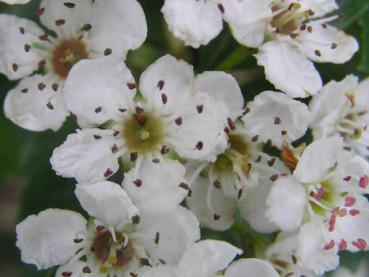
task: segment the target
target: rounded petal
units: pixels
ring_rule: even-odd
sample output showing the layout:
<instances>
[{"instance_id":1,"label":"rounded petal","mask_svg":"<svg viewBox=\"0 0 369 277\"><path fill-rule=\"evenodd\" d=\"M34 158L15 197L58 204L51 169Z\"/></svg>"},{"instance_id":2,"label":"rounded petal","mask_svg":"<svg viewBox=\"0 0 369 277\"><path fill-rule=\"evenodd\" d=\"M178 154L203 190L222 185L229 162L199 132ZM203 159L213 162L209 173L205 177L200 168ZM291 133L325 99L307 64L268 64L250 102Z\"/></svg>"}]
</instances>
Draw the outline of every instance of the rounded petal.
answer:
<instances>
[{"instance_id":1,"label":"rounded petal","mask_svg":"<svg viewBox=\"0 0 369 277\"><path fill-rule=\"evenodd\" d=\"M46 269L50 267L63 264L73 257L75 253L81 246L72 241L77 238L79 234L85 231L87 222L80 214L71 211L55 209L48 209L41 212L37 215L32 215L28 217L16 226L17 240L16 245L21 251L21 257L23 262L35 264L38 269Z\"/></svg>"},{"instance_id":2,"label":"rounded petal","mask_svg":"<svg viewBox=\"0 0 369 277\"><path fill-rule=\"evenodd\" d=\"M351 107L351 103L348 97L350 93L356 91L358 84L358 78L353 75L348 75L343 80L338 82L333 80L328 83L320 90L318 94L314 96L309 104L309 108L312 115L312 119L310 125L313 131L314 138L319 139L333 135L337 133L337 122L346 114L348 109Z\"/></svg>"},{"instance_id":3,"label":"rounded petal","mask_svg":"<svg viewBox=\"0 0 369 277\"><path fill-rule=\"evenodd\" d=\"M64 143L55 149L50 160L52 167L58 175L69 178L75 178L79 184L90 183L103 180L109 177L118 170L119 166L118 159L120 153L113 153L114 146L116 142L116 138L114 136L114 131L110 130L90 129L84 129L82 130L77 130L77 133L69 135Z\"/></svg>"},{"instance_id":4,"label":"rounded petal","mask_svg":"<svg viewBox=\"0 0 369 277\"><path fill-rule=\"evenodd\" d=\"M186 250L181 258L179 263L177 267L179 275L184 277L203 276L213 276L218 272L226 268L231 261L238 255L242 254L242 250L237 248L232 245L228 243L223 241L209 240L204 240L193 244L188 248Z\"/></svg>"},{"instance_id":5,"label":"rounded petal","mask_svg":"<svg viewBox=\"0 0 369 277\"><path fill-rule=\"evenodd\" d=\"M245 125L245 127L250 133L252 137L258 135L263 142L271 140L273 145L281 148L284 142L293 142L304 135L310 121L310 113L307 106L303 103L292 99L288 96L281 93L270 91L265 91L255 97L253 101L248 104L249 111L242 119Z\"/></svg>"},{"instance_id":6,"label":"rounded petal","mask_svg":"<svg viewBox=\"0 0 369 277\"><path fill-rule=\"evenodd\" d=\"M129 110L133 105L133 98L137 90L129 88L136 83L131 73L125 64L113 58L101 58L94 60L83 60L77 63L71 70L65 83L64 92L67 105L71 112L79 119L96 124L102 124L112 119L121 118L122 111Z\"/></svg>"},{"instance_id":7,"label":"rounded petal","mask_svg":"<svg viewBox=\"0 0 369 277\"><path fill-rule=\"evenodd\" d=\"M297 179L304 183L308 183L317 182L323 179L328 172L333 169L337 162L342 158L344 154L343 149L343 141L341 137L337 136L333 136L328 138L318 140L314 142L307 146L299 159L298 163L295 170L293 174Z\"/></svg>"},{"instance_id":8,"label":"rounded petal","mask_svg":"<svg viewBox=\"0 0 369 277\"><path fill-rule=\"evenodd\" d=\"M232 263L228 268L225 273L225 277L244 277L246 272L246 277L261 277L259 276L268 277L277 277L279 276L278 272L274 269L272 265L264 260L252 258L253 259L242 259Z\"/></svg>"},{"instance_id":9,"label":"rounded petal","mask_svg":"<svg viewBox=\"0 0 369 277\"><path fill-rule=\"evenodd\" d=\"M202 160L215 161L217 155L223 152L224 148L220 147L219 143L222 139L222 134L226 124L228 111L224 104L225 103L217 102L215 99L204 93L198 93L184 105L180 107L177 107L176 117L180 117L182 120L181 126L178 126L172 123L172 126L168 132L168 143L174 146L175 150L181 157L197 160ZM220 153L215 153L217 149Z\"/></svg>"},{"instance_id":10,"label":"rounded petal","mask_svg":"<svg viewBox=\"0 0 369 277\"><path fill-rule=\"evenodd\" d=\"M23 79L13 90L9 91L4 102L4 110L5 116L18 126L33 131L43 131L50 129L55 131L59 129L62 125L69 113L64 101L64 96L59 90L55 91L55 83L53 79L50 75L34 75L34 76Z\"/></svg>"},{"instance_id":11,"label":"rounded petal","mask_svg":"<svg viewBox=\"0 0 369 277\"><path fill-rule=\"evenodd\" d=\"M180 276L176 274L176 270L173 266L167 265L158 265L160 266L152 267L141 267L140 271L138 272L138 276L143 277L180 277Z\"/></svg>"},{"instance_id":12,"label":"rounded petal","mask_svg":"<svg viewBox=\"0 0 369 277\"><path fill-rule=\"evenodd\" d=\"M104 56L108 50L114 56L124 59L126 54L129 50L138 48L146 40L147 34L147 25L144 12L141 6L137 0L127 0L123 1L119 0L96 0L94 4L90 21L92 28L89 35L88 42L90 48L96 53Z\"/></svg>"},{"instance_id":13,"label":"rounded petal","mask_svg":"<svg viewBox=\"0 0 369 277\"><path fill-rule=\"evenodd\" d=\"M262 182L254 187L248 188L246 196L241 198L238 202L238 207L240 211L241 216L249 223L252 228L258 232L265 233L270 233L274 232L278 230L277 226L269 220L266 216L266 212L268 208L266 200L270 192L271 187L274 185L272 182L267 183Z\"/></svg>"},{"instance_id":14,"label":"rounded petal","mask_svg":"<svg viewBox=\"0 0 369 277\"><path fill-rule=\"evenodd\" d=\"M223 25L221 13L215 2L202 0L197 1L169 0L165 0L162 12L170 30L176 37L184 41L186 45L196 48L207 44L221 32Z\"/></svg>"},{"instance_id":15,"label":"rounded petal","mask_svg":"<svg viewBox=\"0 0 369 277\"><path fill-rule=\"evenodd\" d=\"M186 201L189 208L197 217L202 227L208 228L219 231L228 230L233 224L234 220L233 216L237 208L235 199L228 197L226 197L221 189L217 189L211 185L209 179L199 177L192 185L192 193L190 197L188 197Z\"/></svg>"},{"instance_id":16,"label":"rounded petal","mask_svg":"<svg viewBox=\"0 0 369 277\"><path fill-rule=\"evenodd\" d=\"M148 159L144 159L137 174L134 168L130 172L126 173L123 182L124 187L137 206L143 211L167 211L172 209L179 205L188 193L186 189L182 188L181 183L185 184L184 176L185 170L183 166L178 161L159 159L155 159L152 161ZM136 186L138 177L140 181L140 186Z\"/></svg>"},{"instance_id":17,"label":"rounded petal","mask_svg":"<svg viewBox=\"0 0 369 277\"><path fill-rule=\"evenodd\" d=\"M303 98L316 94L322 86L322 82L319 74L312 62L307 59L299 50L290 45L285 42L275 41L267 42L259 48L259 53L254 56L256 56L258 65L264 66L266 78L278 89L286 93L290 96L294 98L298 97Z\"/></svg>"},{"instance_id":18,"label":"rounded petal","mask_svg":"<svg viewBox=\"0 0 369 277\"><path fill-rule=\"evenodd\" d=\"M356 89L356 93L357 97L358 97L357 102L359 106L365 106L362 108L367 109L369 103L369 78L367 78L361 81Z\"/></svg>"},{"instance_id":19,"label":"rounded petal","mask_svg":"<svg viewBox=\"0 0 369 277\"><path fill-rule=\"evenodd\" d=\"M230 26L233 36L239 43L248 47L255 48L259 47L263 43L265 35L265 31L267 28L267 21L266 21L262 19L254 22L241 25L235 24L230 24Z\"/></svg>"},{"instance_id":20,"label":"rounded petal","mask_svg":"<svg viewBox=\"0 0 369 277\"><path fill-rule=\"evenodd\" d=\"M312 27L312 32L307 31L301 32L295 41L296 41L299 48L308 58L316 62L327 62L339 64L344 63L351 59L354 54L358 51L359 47L357 40L353 37L346 34L342 31L330 25L323 25L318 21L316 22L309 23L309 27Z\"/></svg>"},{"instance_id":21,"label":"rounded petal","mask_svg":"<svg viewBox=\"0 0 369 277\"><path fill-rule=\"evenodd\" d=\"M224 20L231 24L243 25L246 24L254 23L262 19L267 19L272 16L272 11L270 6L271 0L246 1L232 0L223 0L221 4L223 7L224 12L223 15Z\"/></svg>"},{"instance_id":22,"label":"rounded petal","mask_svg":"<svg viewBox=\"0 0 369 277\"><path fill-rule=\"evenodd\" d=\"M300 10L312 10L314 13L314 17L321 17L339 8L338 4L337 4L336 0L305 0L300 2L301 6Z\"/></svg>"},{"instance_id":23,"label":"rounded petal","mask_svg":"<svg viewBox=\"0 0 369 277\"><path fill-rule=\"evenodd\" d=\"M268 208L266 215L269 220L278 226L281 230L286 231L292 231L296 229L301 225L303 218L303 214L305 206L307 199L306 193L304 187L296 179L292 177L282 177L277 180L272 187L269 195L266 201Z\"/></svg>"},{"instance_id":24,"label":"rounded petal","mask_svg":"<svg viewBox=\"0 0 369 277\"><path fill-rule=\"evenodd\" d=\"M178 262L185 249L200 238L200 231L199 224L195 216L188 210L180 206L179 206L171 211L158 213L145 213L141 214L141 219L140 223L137 227L137 231L143 239L142 244L150 257L156 262L163 261L169 264Z\"/></svg>"},{"instance_id":25,"label":"rounded petal","mask_svg":"<svg viewBox=\"0 0 369 277\"><path fill-rule=\"evenodd\" d=\"M230 74L224 72L216 71L210 71L202 73L196 76L196 91L205 93L214 98L217 102L221 102L225 103L229 111L230 118L235 119L241 115L243 111L244 102L241 90L238 84L236 79Z\"/></svg>"},{"instance_id":26,"label":"rounded petal","mask_svg":"<svg viewBox=\"0 0 369 277\"><path fill-rule=\"evenodd\" d=\"M77 185L75 193L82 206L88 213L90 215L96 218L104 223L108 226L119 227L131 222L133 217L139 214L139 210L137 208L132 202L125 190L117 184L109 181L105 181L87 185Z\"/></svg>"},{"instance_id":27,"label":"rounded petal","mask_svg":"<svg viewBox=\"0 0 369 277\"><path fill-rule=\"evenodd\" d=\"M179 109L184 104L188 102L195 93L194 88L194 74L192 66L182 60L178 60L174 57L170 55L165 55L151 65L141 74L140 81L140 91L146 99L150 106L154 106L159 111L164 114L168 114L173 113ZM162 99L162 95L165 95L168 100L164 102Z\"/></svg>"},{"instance_id":28,"label":"rounded petal","mask_svg":"<svg viewBox=\"0 0 369 277\"><path fill-rule=\"evenodd\" d=\"M5 3L13 5L14 4L25 4L31 1L29 0L1 0L1 2L5 2Z\"/></svg>"},{"instance_id":29,"label":"rounded petal","mask_svg":"<svg viewBox=\"0 0 369 277\"><path fill-rule=\"evenodd\" d=\"M46 0L41 0L40 7L39 11L42 11L40 18L41 23L49 29L56 32L59 36L66 37L74 37L78 36L80 32L84 25L90 23L92 0L74 0L66 2L62 1Z\"/></svg>"},{"instance_id":30,"label":"rounded petal","mask_svg":"<svg viewBox=\"0 0 369 277\"><path fill-rule=\"evenodd\" d=\"M43 32L36 23L27 19L17 17L13 15L1 14L0 17L0 73L4 74L11 80L19 79L29 75L38 68L38 64L43 58L31 47L34 42L42 43L37 37L43 34Z\"/></svg>"}]
</instances>

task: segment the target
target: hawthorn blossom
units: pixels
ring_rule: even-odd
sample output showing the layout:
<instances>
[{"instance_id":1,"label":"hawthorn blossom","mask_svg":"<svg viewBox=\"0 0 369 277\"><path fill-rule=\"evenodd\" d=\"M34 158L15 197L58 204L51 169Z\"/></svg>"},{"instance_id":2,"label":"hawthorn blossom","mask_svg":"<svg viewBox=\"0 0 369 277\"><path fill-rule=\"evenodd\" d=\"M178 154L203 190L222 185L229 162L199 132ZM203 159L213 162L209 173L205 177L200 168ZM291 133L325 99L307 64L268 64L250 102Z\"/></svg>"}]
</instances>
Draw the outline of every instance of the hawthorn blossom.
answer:
<instances>
[{"instance_id":1,"label":"hawthorn blossom","mask_svg":"<svg viewBox=\"0 0 369 277\"><path fill-rule=\"evenodd\" d=\"M364 195L368 193L369 177L368 178L369 164L362 158L345 151L342 139L336 136L318 140L307 146L299 158L292 176L280 177L272 187L266 201L268 208L266 212L266 217L283 231L292 232L297 232L298 247L297 251L305 268L319 274L335 268L338 264L338 251L347 250L353 252L367 250L369 237L369 203Z\"/></svg>"},{"instance_id":2,"label":"hawthorn blossom","mask_svg":"<svg viewBox=\"0 0 369 277\"><path fill-rule=\"evenodd\" d=\"M166 0L162 10L170 30L187 44L196 48L207 43L221 32L222 26L222 18L229 23L233 35L239 43L251 48L258 48L258 52L255 56L259 65L264 67L267 79L278 89L295 98L299 97L303 98L316 94L323 85L319 73L315 68L313 62L343 63L349 60L358 49L358 42L352 37L328 24L331 21L336 20L337 16L325 17L339 7L334 0L274 0L215 0L207 1L203 0L197 1Z\"/></svg>"},{"instance_id":3,"label":"hawthorn blossom","mask_svg":"<svg viewBox=\"0 0 369 277\"><path fill-rule=\"evenodd\" d=\"M241 259L232 263L231 262L235 256L242 253L243 251L225 242L212 240L205 240L196 243L187 248L180 259L179 263L175 266L171 265L159 265L158 267L147 270L140 276L145 277L190 277L194 276L201 277L214 277L218 276L233 277L257 277L261 276L266 277L278 277L278 274L268 262L258 259Z\"/></svg>"},{"instance_id":4,"label":"hawthorn blossom","mask_svg":"<svg viewBox=\"0 0 369 277\"><path fill-rule=\"evenodd\" d=\"M115 183L105 181L98 183L84 186L78 185L75 192L80 203L90 216L88 221L81 215L72 211L56 209L49 209L28 217L17 226L17 245L21 252L21 257L24 262L34 264L40 269L45 269L55 266L59 266L55 276L59 277L74 276L93 276L106 277L110 276L125 277L137 276L135 272L141 271L145 266L154 266L162 263L177 264L186 248L200 238L198 223L194 215L184 208L179 206L164 213L158 213L147 210L143 212L136 207L123 189Z\"/></svg>"},{"instance_id":5,"label":"hawthorn blossom","mask_svg":"<svg viewBox=\"0 0 369 277\"><path fill-rule=\"evenodd\" d=\"M192 194L187 199L188 206L196 215L203 226L217 230L226 230L233 224L233 217L238 207L243 217L256 229L263 232L272 232L277 228L267 220L262 223L253 217L259 218L266 210L265 204L257 201L259 194L267 193L280 174L288 174L289 170L279 159L263 152L263 142L277 145L281 147L283 142L291 142L304 135L310 119L310 115L306 105L292 99L286 95L278 92L266 91L255 97L254 102L248 103L246 114L241 118L244 103L241 91L236 81L231 75L220 72L207 72L198 76L198 89L206 93L217 101L226 103L228 114L227 123L219 145L227 145L226 151L217 156L216 161L208 162L187 161L187 181L192 184ZM257 210L258 216L254 215Z\"/></svg>"},{"instance_id":6,"label":"hawthorn blossom","mask_svg":"<svg viewBox=\"0 0 369 277\"><path fill-rule=\"evenodd\" d=\"M32 131L42 131L47 129L58 130L70 112L65 102L63 89L65 81L72 67L82 59L93 59L105 56L111 56L118 60L123 60L129 50L138 48L146 39L147 29L145 16L139 3L135 0L128 0L123 2L118 0L96 1L87 0L73 1L62 1L42 0L37 12L41 22L46 28L45 30L30 20L12 15L0 14L0 72L7 76L11 80L21 80L17 86L9 92L5 100L4 107L5 116L19 126ZM49 35L51 30L57 36Z\"/></svg>"},{"instance_id":7,"label":"hawthorn blossom","mask_svg":"<svg viewBox=\"0 0 369 277\"><path fill-rule=\"evenodd\" d=\"M369 142L369 130L367 130L369 123L369 99L368 95L369 87L369 79L359 82L357 77L350 75L338 82L332 81L325 85L319 93L314 97L310 103L310 108L312 115L312 120L310 126L313 132L314 139L319 139L339 134L343 138L345 145L348 149L352 148L354 152L366 158L369 156L368 148Z\"/></svg>"},{"instance_id":8,"label":"hawthorn blossom","mask_svg":"<svg viewBox=\"0 0 369 277\"><path fill-rule=\"evenodd\" d=\"M80 183L95 181L110 177L119 167L118 159L122 157L125 168L133 168L137 179L142 162L159 163L165 169L167 159L176 159L214 160L218 151L222 153L223 149L214 150L219 140L219 136L223 129L226 109L222 103L217 103L210 97L196 88L196 81L192 66L167 54L158 60L142 73L139 84L139 94L137 94L136 85L131 73L125 65L113 59L99 59L91 61L82 61L73 68L66 83L65 92L66 101L69 108L77 117L82 126L92 126L88 128L83 128L76 133L69 135L64 143L54 151L51 161L53 168L59 175L76 178ZM92 127L104 124L105 129ZM138 179L135 185L140 186L142 180ZM183 188L190 188L184 184Z\"/></svg>"}]
</instances>

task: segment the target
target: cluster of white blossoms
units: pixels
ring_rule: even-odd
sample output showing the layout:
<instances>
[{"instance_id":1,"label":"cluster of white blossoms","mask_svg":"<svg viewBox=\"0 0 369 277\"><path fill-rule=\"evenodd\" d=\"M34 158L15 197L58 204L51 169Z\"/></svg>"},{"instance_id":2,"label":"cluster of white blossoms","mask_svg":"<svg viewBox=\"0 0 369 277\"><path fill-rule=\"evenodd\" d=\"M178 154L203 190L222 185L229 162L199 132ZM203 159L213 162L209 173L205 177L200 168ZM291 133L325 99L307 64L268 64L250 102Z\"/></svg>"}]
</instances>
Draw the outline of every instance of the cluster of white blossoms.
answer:
<instances>
[{"instance_id":1,"label":"cluster of white blossoms","mask_svg":"<svg viewBox=\"0 0 369 277\"><path fill-rule=\"evenodd\" d=\"M124 62L127 52L142 46L148 33L144 11L136 0L93 0L66 1L42 0L37 13L46 30L29 20L6 14L0 14L0 71L10 79L20 81L7 95L4 104L5 115L15 124L31 131L58 130L69 115L73 114L79 126L53 153L50 162L57 175L76 179L75 195L89 218L69 210L49 209L28 217L17 226L17 243L23 262L35 264L39 270L58 266L55 277L217 277L262 277L318 276L339 267L339 251L364 251L369 249L369 165L369 79L361 81L351 74L341 81L332 81L323 86L321 78L312 62L345 63L359 48L354 38L329 25L337 16L326 16L339 7L334 0L165 0L162 10L171 32L187 44L196 48L206 44L220 33L224 19L230 26L233 36L240 44L257 49L256 62L264 67L266 78L275 85L276 91L264 91L256 95L253 101L246 103L236 79L230 74L218 71L207 71L196 75L191 65L170 55L161 57L146 69L137 81ZM244 221L254 232L275 234L276 239L253 258L235 258L247 251L222 241L201 239L200 227L219 231L230 230L236 219ZM107 180L114 175L123 176L122 185Z\"/></svg>"}]
</instances>

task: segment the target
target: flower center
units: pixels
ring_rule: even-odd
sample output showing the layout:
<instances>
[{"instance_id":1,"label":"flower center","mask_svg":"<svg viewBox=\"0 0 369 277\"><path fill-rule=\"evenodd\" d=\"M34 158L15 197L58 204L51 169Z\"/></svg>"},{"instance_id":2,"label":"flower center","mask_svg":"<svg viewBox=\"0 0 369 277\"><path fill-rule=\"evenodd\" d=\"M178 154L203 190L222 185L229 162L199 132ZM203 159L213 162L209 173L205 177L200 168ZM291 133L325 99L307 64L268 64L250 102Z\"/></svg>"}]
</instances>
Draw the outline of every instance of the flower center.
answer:
<instances>
[{"instance_id":1,"label":"flower center","mask_svg":"<svg viewBox=\"0 0 369 277\"><path fill-rule=\"evenodd\" d=\"M124 122L122 136L125 142L127 148L132 152L144 153L153 152L159 149L162 143L164 137L162 121L151 113L147 112L139 112L134 114L128 118Z\"/></svg>"},{"instance_id":2,"label":"flower center","mask_svg":"<svg viewBox=\"0 0 369 277\"><path fill-rule=\"evenodd\" d=\"M333 207L336 194L336 193L331 182L327 181L323 181L316 189L315 191L311 191L310 193L310 197L312 197L311 201L310 201L313 211L317 214L321 215L325 215L326 213L327 208L329 209Z\"/></svg>"},{"instance_id":3,"label":"flower center","mask_svg":"<svg viewBox=\"0 0 369 277\"><path fill-rule=\"evenodd\" d=\"M133 259L134 255L134 250L132 244L130 240L127 242L125 237L121 233L115 232L115 239L110 231L104 228L97 227L96 234L91 247L91 251L94 252L96 259L102 262L103 266L99 269L102 273L107 272L109 267L121 267L126 265Z\"/></svg>"},{"instance_id":4,"label":"flower center","mask_svg":"<svg viewBox=\"0 0 369 277\"><path fill-rule=\"evenodd\" d=\"M310 11L303 11L297 12L302 6L298 3L292 3L286 8L282 8L277 5L272 7L273 12L278 12L273 18L270 24L277 29L277 32L286 35L291 35L300 28L300 23L301 19L308 19L312 12ZM283 11L278 13L280 9L284 9Z\"/></svg>"},{"instance_id":5,"label":"flower center","mask_svg":"<svg viewBox=\"0 0 369 277\"><path fill-rule=\"evenodd\" d=\"M354 139L352 140L360 139L365 129L366 128L364 124L360 124L360 118L363 114L354 113L350 113L338 122L338 124L337 128L341 135L346 139Z\"/></svg>"},{"instance_id":6,"label":"flower center","mask_svg":"<svg viewBox=\"0 0 369 277\"><path fill-rule=\"evenodd\" d=\"M249 147L243 136L236 134L229 134L229 141L230 147L222 154L218 156L216 161L212 164L215 170L222 173L231 172L234 170L235 166L239 167L241 169L245 176L247 176L250 170L249 163L251 156L249 152Z\"/></svg>"},{"instance_id":7,"label":"flower center","mask_svg":"<svg viewBox=\"0 0 369 277\"><path fill-rule=\"evenodd\" d=\"M65 79L70 71L74 64L83 59L87 59L88 55L85 44L81 40L77 39L69 39L71 40L66 40L60 43L54 50L52 57L52 62L53 68L56 74Z\"/></svg>"}]
</instances>

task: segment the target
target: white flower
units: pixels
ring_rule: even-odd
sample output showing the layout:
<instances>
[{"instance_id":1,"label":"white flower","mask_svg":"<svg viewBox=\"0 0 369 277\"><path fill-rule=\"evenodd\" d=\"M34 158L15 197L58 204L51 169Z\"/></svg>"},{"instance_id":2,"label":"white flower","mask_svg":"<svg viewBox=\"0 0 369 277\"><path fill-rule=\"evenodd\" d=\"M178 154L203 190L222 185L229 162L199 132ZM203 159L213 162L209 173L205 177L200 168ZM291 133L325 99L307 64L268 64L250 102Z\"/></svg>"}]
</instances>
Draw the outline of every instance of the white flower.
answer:
<instances>
[{"instance_id":1,"label":"white flower","mask_svg":"<svg viewBox=\"0 0 369 277\"><path fill-rule=\"evenodd\" d=\"M269 0L226 0L194 1L166 0L162 9L165 18L171 31L188 45L195 47L206 44L220 33L222 26L222 18L229 24L233 35L239 43L252 48L259 48L259 52L255 55L259 65L264 66L267 79L277 88L293 97L306 97L316 94L322 85L321 77L311 61L320 62L343 63L349 60L358 49L358 44L355 39L327 23L334 20L338 16L328 17L323 17L338 8L334 0L279 0L275 1Z\"/></svg>"},{"instance_id":2,"label":"white flower","mask_svg":"<svg viewBox=\"0 0 369 277\"><path fill-rule=\"evenodd\" d=\"M338 134L342 136L346 146L353 149L356 153L366 158L369 156L369 152L368 148L369 142L369 131L367 127L369 124L369 99L368 95L369 85L369 78L359 83L357 77L350 75L339 82L332 81L325 85L319 93L314 97L310 103L310 108L312 115L312 121L310 125L315 139L319 139Z\"/></svg>"},{"instance_id":3,"label":"white flower","mask_svg":"<svg viewBox=\"0 0 369 277\"><path fill-rule=\"evenodd\" d=\"M278 277L278 274L269 263L258 259L242 259L230 264L236 255L241 254L243 251L225 242L212 240L204 240L191 245L183 254L177 266L161 265L155 268L148 270L139 276L146 277L214 277L218 276L233 277L257 277L261 276L266 277ZM226 270L224 274L222 272L225 268Z\"/></svg>"},{"instance_id":4,"label":"white flower","mask_svg":"<svg viewBox=\"0 0 369 277\"><path fill-rule=\"evenodd\" d=\"M40 269L46 269L53 266L60 266L55 276L59 277L72 276L117 276L121 277L131 276L143 266L154 265L161 263L176 264L179 260L184 250L199 238L199 228L196 218L187 210L179 206L165 213L159 213L147 211L142 212L133 204L127 194L119 185L107 181L87 186L77 186L75 193L81 204L91 217L88 223L80 214L68 210L48 209L36 215L30 216L17 225L17 245L21 251L22 261L34 264Z\"/></svg>"},{"instance_id":5,"label":"white flower","mask_svg":"<svg viewBox=\"0 0 369 277\"><path fill-rule=\"evenodd\" d=\"M71 68L82 59L92 59L103 56L113 56L117 60L124 60L128 50L138 48L146 38L147 29L145 16L141 7L136 0L128 0L123 2L118 0L96 1L87 0L73 1L62 1L42 0L37 12L43 25L49 30L55 32L56 36L47 35L48 31L42 29L32 21L12 15L0 14L0 73L4 74L11 80L22 79L18 85L8 93L4 105L5 115L16 124L24 128L35 131L42 131L48 129L56 130L60 128L65 119L70 113L65 103L63 88L65 80ZM41 70L44 74L34 73Z\"/></svg>"},{"instance_id":6,"label":"white flower","mask_svg":"<svg viewBox=\"0 0 369 277\"><path fill-rule=\"evenodd\" d=\"M2 2L13 5L14 4L25 4L31 1L32 0L1 0L1 2Z\"/></svg>"},{"instance_id":7,"label":"white flower","mask_svg":"<svg viewBox=\"0 0 369 277\"><path fill-rule=\"evenodd\" d=\"M203 226L217 230L225 230L233 224L233 216L238 207L242 215L250 224L253 228L261 232L271 232L276 230L276 226L268 221L264 215L266 208L265 201L259 201L260 197L266 198L273 183L280 175L288 174L289 170L277 157L273 157L263 152L261 143L272 143L281 148L283 143L291 142L304 135L310 118L310 114L306 105L278 92L266 91L255 97L255 100L247 105L246 113L240 120L243 104L242 94L235 80L229 75L218 73L218 82L213 82L211 89L205 87L201 88L220 103L226 101L229 112L226 129L221 143L227 145L225 152L219 155L215 161L211 163L206 162L200 163L190 161L187 166L188 181L192 184L192 196L187 198L187 204L196 215ZM208 80L214 79L216 73L208 73L201 78Z\"/></svg>"},{"instance_id":8,"label":"white flower","mask_svg":"<svg viewBox=\"0 0 369 277\"><path fill-rule=\"evenodd\" d=\"M82 61L72 69L65 86L65 96L68 107L77 117L80 124L84 126L93 126L105 124L105 130L94 128L85 128L67 137L66 142L55 150L51 159L54 170L60 175L67 177L74 177L81 183L101 180L110 177L119 167L118 158L122 157L125 166L134 165L135 178L138 176L142 163L154 163L158 169L162 167L167 174L171 174L171 165L166 164L167 159L178 157L184 159L213 160L219 152L215 154L214 149L218 142L218 138L223 129L226 110L223 104L217 103L210 97L196 88L196 81L192 67L185 62L177 60L169 54L154 62L141 76L139 86L140 95L136 95L136 85L131 73L124 64L113 59L106 58L87 61ZM140 186L141 181L137 180L136 186Z\"/></svg>"},{"instance_id":9,"label":"white flower","mask_svg":"<svg viewBox=\"0 0 369 277\"><path fill-rule=\"evenodd\" d=\"M368 250L369 232L369 204L364 195L368 193L369 179L368 175L369 165L365 160L358 156L353 156L344 150L342 139L337 136L318 140L307 146L298 161L296 168L293 172L293 176L280 177L271 189L267 201L268 208L266 215L269 220L285 231L298 231L299 246L297 251L305 268L320 274L335 267L338 262L333 262L338 251L347 250L354 252ZM323 256L327 256L327 260L318 257L318 253Z\"/></svg>"}]
</instances>

